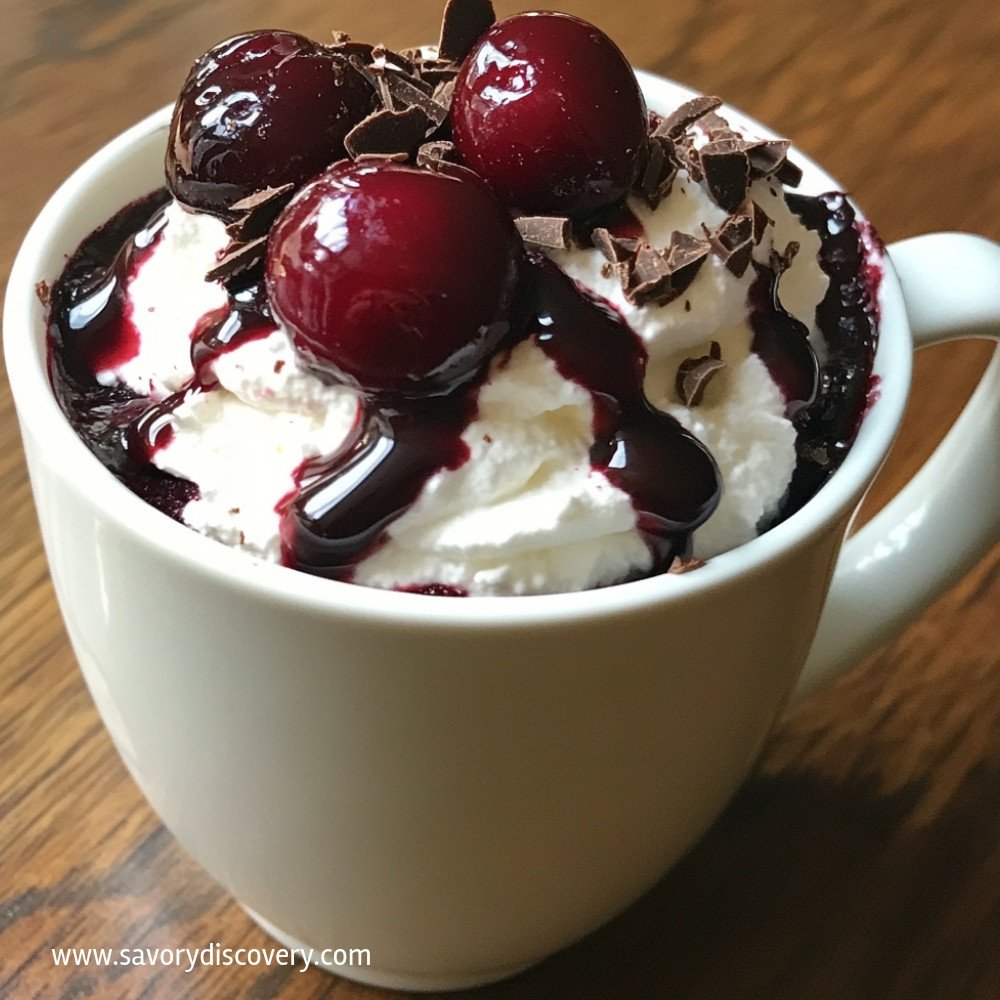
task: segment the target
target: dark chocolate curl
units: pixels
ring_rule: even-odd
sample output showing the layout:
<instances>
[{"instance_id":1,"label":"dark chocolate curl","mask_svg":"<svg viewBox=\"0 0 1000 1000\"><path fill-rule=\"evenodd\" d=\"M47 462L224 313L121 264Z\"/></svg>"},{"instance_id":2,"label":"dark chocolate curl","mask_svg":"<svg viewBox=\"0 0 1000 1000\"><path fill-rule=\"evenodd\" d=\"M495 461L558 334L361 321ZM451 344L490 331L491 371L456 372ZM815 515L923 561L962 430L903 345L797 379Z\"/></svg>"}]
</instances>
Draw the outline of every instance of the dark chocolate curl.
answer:
<instances>
[{"instance_id":1,"label":"dark chocolate curl","mask_svg":"<svg viewBox=\"0 0 1000 1000\"><path fill-rule=\"evenodd\" d=\"M483 34L495 21L495 15L492 3L488 0L448 0L444 12L438 49L440 58L461 62Z\"/></svg>"},{"instance_id":2,"label":"dark chocolate curl","mask_svg":"<svg viewBox=\"0 0 1000 1000\"><path fill-rule=\"evenodd\" d=\"M457 154L453 143L445 140L435 140L422 144L419 148L416 155L416 164L420 166L435 169L446 163L457 163Z\"/></svg>"},{"instance_id":3,"label":"dark chocolate curl","mask_svg":"<svg viewBox=\"0 0 1000 1000\"><path fill-rule=\"evenodd\" d=\"M515 218L515 224L524 242L531 246L543 249L562 250L568 249L571 243L572 227L568 217L522 216Z\"/></svg>"},{"instance_id":4,"label":"dark chocolate curl","mask_svg":"<svg viewBox=\"0 0 1000 1000\"><path fill-rule=\"evenodd\" d=\"M751 262L754 243L754 221L748 215L736 214L728 217L715 233L706 233L713 252L719 257L734 276L742 277Z\"/></svg>"},{"instance_id":5,"label":"dark chocolate curl","mask_svg":"<svg viewBox=\"0 0 1000 1000\"><path fill-rule=\"evenodd\" d=\"M662 250L655 250L648 244L640 245L632 261L627 260L615 266L622 280L623 291L628 301L639 306L647 304L665 305L675 300L688 288L700 269L710 250L710 243L687 234L675 231L672 235L670 246Z\"/></svg>"},{"instance_id":6,"label":"dark chocolate curl","mask_svg":"<svg viewBox=\"0 0 1000 1000\"><path fill-rule=\"evenodd\" d=\"M635 257L640 241L614 236L605 228L598 227L593 230L591 237L592 244L599 249L611 264L617 264Z\"/></svg>"},{"instance_id":7,"label":"dark chocolate curl","mask_svg":"<svg viewBox=\"0 0 1000 1000\"><path fill-rule=\"evenodd\" d=\"M710 194L717 204L728 212L734 212L741 206L746 197L750 181L750 167L749 158L741 142L734 139L717 139L711 141L700 150L699 156L706 183Z\"/></svg>"},{"instance_id":8,"label":"dark chocolate curl","mask_svg":"<svg viewBox=\"0 0 1000 1000\"><path fill-rule=\"evenodd\" d=\"M665 136L651 135L647 143L640 164L640 168L634 189L650 207L655 209L670 192L677 173L677 151L673 140Z\"/></svg>"},{"instance_id":9,"label":"dark chocolate curl","mask_svg":"<svg viewBox=\"0 0 1000 1000\"><path fill-rule=\"evenodd\" d=\"M653 133L654 136L663 136L675 139L681 136L689 126L702 117L722 105L721 98L710 96L698 96L686 102L661 121Z\"/></svg>"},{"instance_id":10,"label":"dark chocolate curl","mask_svg":"<svg viewBox=\"0 0 1000 1000\"><path fill-rule=\"evenodd\" d=\"M684 406L693 407L701 403L708 384L725 365L721 358L721 351L717 342L712 342L709 355L685 360L679 366L676 379L676 390Z\"/></svg>"},{"instance_id":11,"label":"dark chocolate curl","mask_svg":"<svg viewBox=\"0 0 1000 1000\"><path fill-rule=\"evenodd\" d=\"M238 201L231 206L231 210L239 215L226 226L227 233L234 242L244 244L267 234L277 216L293 195L294 185L290 183L279 187L265 188Z\"/></svg>"},{"instance_id":12,"label":"dark chocolate curl","mask_svg":"<svg viewBox=\"0 0 1000 1000\"><path fill-rule=\"evenodd\" d=\"M398 154L412 155L423 141L434 124L420 108L410 107L403 111L382 110L371 114L352 129L345 138L344 145L350 156L356 158L362 155L375 155L394 156Z\"/></svg>"},{"instance_id":13,"label":"dark chocolate curl","mask_svg":"<svg viewBox=\"0 0 1000 1000\"><path fill-rule=\"evenodd\" d=\"M225 283L262 262L268 237L264 235L247 243L234 243L229 246L223 256L213 268L206 273L206 281L221 281Z\"/></svg>"}]
</instances>

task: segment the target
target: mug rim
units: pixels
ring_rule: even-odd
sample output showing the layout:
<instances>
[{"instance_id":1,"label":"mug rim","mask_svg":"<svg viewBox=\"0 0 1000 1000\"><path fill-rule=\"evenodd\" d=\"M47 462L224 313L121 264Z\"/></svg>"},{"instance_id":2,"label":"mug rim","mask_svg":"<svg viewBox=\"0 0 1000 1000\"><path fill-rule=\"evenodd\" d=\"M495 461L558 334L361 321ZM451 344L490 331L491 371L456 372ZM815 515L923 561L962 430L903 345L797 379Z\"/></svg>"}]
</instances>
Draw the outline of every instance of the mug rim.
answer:
<instances>
[{"instance_id":1,"label":"mug rim","mask_svg":"<svg viewBox=\"0 0 1000 1000\"><path fill-rule=\"evenodd\" d=\"M319 577L251 557L192 530L155 509L118 481L82 442L60 408L48 377L47 322L38 323L37 282L57 277L43 273L43 260L53 252L52 234L107 169L133 155L135 147L160 130L166 136L172 105L158 110L111 140L79 166L49 199L28 231L11 270L4 308L4 354L17 414L23 428L44 427L46 454L80 493L163 559L183 563L190 572L212 576L221 585L320 614L340 614L404 627L461 628L513 625L528 627L634 612L681 601L761 570L820 535L853 511L886 456L901 421L909 392L913 347L900 285L887 253L883 255L878 297L878 339L873 371L878 386L863 415L858 434L841 466L808 502L786 520L753 539L707 561L693 573L660 575L586 591L520 596L472 596L456 599L374 588ZM698 93L681 84L641 70L636 74L651 105L685 99ZM790 152L807 177L823 189L842 191L844 187L795 146ZM731 121L763 137L777 137L773 131L726 103L722 110ZM860 220L866 217L852 200ZM62 247L63 256L77 249Z\"/></svg>"}]
</instances>

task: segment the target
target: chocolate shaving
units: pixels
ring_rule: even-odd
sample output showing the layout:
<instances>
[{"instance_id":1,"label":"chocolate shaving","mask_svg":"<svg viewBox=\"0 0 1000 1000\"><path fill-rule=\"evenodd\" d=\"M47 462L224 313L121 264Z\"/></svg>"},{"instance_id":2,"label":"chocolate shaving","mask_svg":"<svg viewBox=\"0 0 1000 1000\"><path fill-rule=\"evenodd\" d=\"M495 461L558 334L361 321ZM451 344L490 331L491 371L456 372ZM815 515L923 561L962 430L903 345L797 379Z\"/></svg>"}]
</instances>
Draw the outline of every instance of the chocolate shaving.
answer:
<instances>
[{"instance_id":1,"label":"chocolate shaving","mask_svg":"<svg viewBox=\"0 0 1000 1000\"><path fill-rule=\"evenodd\" d=\"M722 105L721 98L703 95L694 98L684 103L669 115L660 121L653 133L654 136L663 136L675 139L680 137L688 127L700 118Z\"/></svg>"},{"instance_id":2,"label":"chocolate shaving","mask_svg":"<svg viewBox=\"0 0 1000 1000\"><path fill-rule=\"evenodd\" d=\"M436 65L448 67L448 72L439 72L427 79L423 72L428 63L420 54L419 50L410 50L415 59L391 51L382 46L367 47L348 42L342 51L348 52L349 64L366 79L378 95L384 110L398 112L414 107L419 108L435 126L439 127L446 121L450 108L454 77L458 66L451 61L429 60Z\"/></svg>"},{"instance_id":3,"label":"chocolate shaving","mask_svg":"<svg viewBox=\"0 0 1000 1000\"><path fill-rule=\"evenodd\" d=\"M404 50L414 66L417 77L432 86L454 79L459 69L459 63L453 60L441 58L437 56L424 56L419 48L412 50Z\"/></svg>"},{"instance_id":4,"label":"chocolate shaving","mask_svg":"<svg viewBox=\"0 0 1000 1000\"><path fill-rule=\"evenodd\" d=\"M691 179L700 183L704 177L700 161L699 153L694 145L690 134L685 133L673 140L674 146L674 153L673 160L678 167L686 170Z\"/></svg>"},{"instance_id":5,"label":"chocolate shaving","mask_svg":"<svg viewBox=\"0 0 1000 1000\"><path fill-rule=\"evenodd\" d=\"M220 281L226 283L235 277L248 271L263 260L267 239L265 235L244 243L232 243L213 268L206 273L206 281Z\"/></svg>"},{"instance_id":6,"label":"chocolate shaving","mask_svg":"<svg viewBox=\"0 0 1000 1000\"><path fill-rule=\"evenodd\" d=\"M337 54L345 58L349 63L357 69L366 66L371 62L374 46L368 43L352 41L349 35L340 32L341 38L336 38L329 47Z\"/></svg>"},{"instance_id":7,"label":"chocolate shaving","mask_svg":"<svg viewBox=\"0 0 1000 1000\"><path fill-rule=\"evenodd\" d=\"M713 199L728 212L734 212L745 201L750 181L750 169L749 158L741 142L735 139L722 138L713 140L700 149L699 157L708 190Z\"/></svg>"},{"instance_id":8,"label":"chocolate shaving","mask_svg":"<svg viewBox=\"0 0 1000 1000\"><path fill-rule=\"evenodd\" d=\"M649 137L640 162L640 167L634 189L651 208L655 209L670 192L677 174L677 154L674 142L670 137L653 135Z\"/></svg>"},{"instance_id":9,"label":"chocolate shaving","mask_svg":"<svg viewBox=\"0 0 1000 1000\"><path fill-rule=\"evenodd\" d=\"M617 278L621 287L626 296L632 280L632 258L620 262L606 265L610 270L610 274Z\"/></svg>"},{"instance_id":10,"label":"chocolate shaving","mask_svg":"<svg viewBox=\"0 0 1000 1000\"><path fill-rule=\"evenodd\" d=\"M442 164L457 162L457 154L453 143L445 140L434 140L423 144L419 147L416 156L416 165L433 169L440 167Z\"/></svg>"},{"instance_id":11,"label":"chocolate shaving","mask_svg":"<svg viewBox=\"0 0 1000 1000\"><path fill-rule=\"evenodd\" d=\"M488 0L448 0L444 11L438 48L439 57L461 62L481 36L495 22L495 15L492 3Z\"/></svg>"},{"instance_id":12,"label":"chocolate shaving","mask_svg":"<svg viewBox=\"0 0 1000 1000\"><path fill-rule=\"evenodd\" d=\"M703 560L682 556L675 556L666 572L673 575L683 574L702 567L707 563Z\"/></svg>"},{"instance_id":13,"label":"chocolate shaving","mask_svg":"<svg viewBox=\"0 0 1000 1000\"><path fill-rule=\"evenodd\" d=\"M710 140L722 139L741 140L741 136L734 130L726 119L714 111L710 111L699 120L698 125L707 135Z\"/></svg>"},{"instance_id":14,"label":"chocolate shaving","mask_svg":"<svg viewBox=\"0 0 1000 1000\"><path fill-rule=\"evenodd\" d=\"M290 199L294 190L294 185L289 183L278 187L268 187L252 194L234 203L229 209L238 215L234 220L227 224L227 233L234 243L247 243L264 235L268 232L277 216Z\"/></svg>"},{"instance_id":15,"label":"chocolate shaving","mask_svg":"<svg viewBox=\"0 0 1000 1000\"><path fill-rule=\"evenodd\" d=\"M453 78L443 79L435 85L431 97L433 101L441 105L445 108L446 112L450 111L455 85L455 79Z\"/></svg>"},{"instance_id":16,"label":"chocolate shaving","mask_svg":"<svg viewBox=\"0 0 1000 1000\"><path fill-rule=\"evenodd\" d=\"M416 67L412 60L402 54L386 48L383 44L379 43L372 47L370 56L372 67L378 70L393 69L411 76L416 76Z\"/></svg>"},{"instance_id":17,"label":"chocolate shaving","mask_svg":"<svg viewBox=\"0 0 1000 1000\"><path fill-rule=\"evenodd\" d=\"M555 216L520 216L513 220L524 242L530 246L543 249L560 250L568 250L571 244L572 228L569 217Z\"/></svg>"},{"instance_id":18,"label":"chocolate shaving","mask_svg":"<svg viewBox=\"0 0 1000 1000\"><path fill-rule=\"evenodd\" d=\"M785 160L776 172L774 176L783 184L789 187L795 188L800 184L803 177L802 169L789 160Z\"/></svg>"},{"instance_id":19,"label":"chocolate shaving","mask_svg":"<svg viewBox=\"0 0 1000 1000\"><path fill-rule=\"evenodd\" d=\"M294 185L289 183L276 187L268 187L260 190L234 203L229 207L232 211L241 213L253 211L263 206L272 204L291 191Z\"/></svg>"},{"instance_id":20,"label":"chocolate shaving","mask_svg":"<svg viewBox=\"0 0 1000 1000\"><path fill-rule=\"evenodd\" d=\"M712 250L723 262L729 271L736 277L742 277L750 264L754 242L754 222L749 216L738 214L729 216L713 234L703 227Z\"/></svg>"},{"instance_id":21,"label":"chocolate shaving","mask_svg":"<svg viewBox=\"0 0 1000 1000\"><path fill-rule=\"evenodd\" d=\"M51 287L45 280L38 280L35 285L35 292L38 299L43 306L48 309L51 303Z\"/></svg>"},{"instance_id":22,"label":"chocolate shaving","mask_svg":"<svg viewBox=\"0 0 1000 1000\"><path fill-rule=\"evenodd\" d=\"M743 244L752 239L752 220L748 216L740 214L729 216L716 232L715 237L723 248L730 251L735 250Z\"/></svg>"},{"instance_id":23,"label":"chocolate shaving","mask_svg":"<svg viewBox=\"0 0 1000 1000\"><path fill-rule=\"evenodd\" d=\"M380 90L389 96L382 98L388 110L405 110L411 107L417 107L437 126L442 125L448 115L449 104L442 103L434 99L429 85L391 69L377 70L373 66L372 71L378 80Z\"/></svg>"},{"instance_id":24,"label":"chocolate shaving","mask_svg":"<svg viewBox=\"0 0 1000 1000\"><path fill-rule=\"evenodd\" d=\"M365 78L368 83L376 92L384 110L403 110L396 107L382 66L378 72L370 62L373 49L369 46L369 50L365 55L351 54L348 58L350 65Z\"/></svg>"},{"instance_id":25,"label":"chocolate shaving","mask_svg":"<svg viewBox=\"0 0 1000 1000\"><path fill-rule=\"evenodd\" d=\"M790 143L786 140L760 140L746 144L746 151L748 155L751 169L751 176L755 179L769 176L775 173L786 159Z\"/></svg>"},{"instance_id":26,"label":"chocolate shaving","mask_svg":"<svg viewBox=\"0 0 1000 1000\"><path fill-rule=\"evenodd\" d=\"M667 255L655 250L648 243L640 246L634 260L632 273L636 284L635 292L656 284L671 276L672 270L667 261Z\"/></svg>"},{"instance_id":27,"label":"chocolate shaving","mask_svg":"<svg viewBox=\"0 0 1000 1000\"><path fill-rule=\"evenodd\" d=\"M370 67L366 67L363 72L366 77L375 89L384 110L395 111L405 110L406 105L395 101L387 79L384 73L377 74L370 71Z\"/></svg>"},{"instance_id":28,"label":"chocolate shaving","mask_svg":"<svg viewBox=\"0 0 1000 1000\"><path fill-rule=\"evenodd\" d=\"M743 276L749 266L752 259L752 241L741 245L733 250L729 255L725 262L728 270L735 276L739 278Z\"/></svg>"},{"instance_id":29,"label":"chocolate shaving","mask_svg":"<svg viewBox=\"0 0 1000 1000\"><path fill-rule=\"evenodd\" d=\"M352 41L349 35L342 33L335 33L335 39L329 47L337 54L345 57L350 65L359 70L363 70L373 65L380 69L392 68L408 74L416 74L416 68L413 62L403 54L387 49L383 44L373 45L368 43Z\"/></svg>"},{"instance_id":30,"label":"chocolate shaving","mask_svg":"<svg viewBox=\"0 0 1000 1000\"><path fill-rule=\"evenodd\" d=\"M600 250L612 265L621 263L635 257L640 245L640 241L614 236L607 229L598 227L594 229L591 235L591 240L594 246Z\"/></svg>"},{"instance_id":31,"label":"chocolate shaving","mask_svg":"<svg viewBox=\"0 0 1000 1000\"><path fill-rule=\"evenodd\" d=\"M424 139L433 125L425 112L415 106L402 111L381 110L373 113L363 120L348 133L344 141L345 148L352 158L373 154L393 156L400 154L412 155Z\"/></svg>"},{"instance_id":32,"label":"chocolate shaving","mask_svg":"<svg viewBox=\"0 0 1000 1000\"><path fill-rule=\"evenodd\" d=\"M712 341L708 355L696 358L689 358L682 362L678 368L676 379L676 390L683 404L689 408L701 404L707 386L714 376L726 365L721 359L721 349L718 342Z\"/></svg>"},{"instance_id":33,"label":"chocolate shaving","mask_svg":"<svg viewBox=\"0 0 1000 1000\"><path fill-rule=\"evenodd\" d=\"M613 266L622 284L622 290L627 300L635 305L640 306L650 303L662 306L676 299L688 288L700 269L710 250L709 242L676 231L672 234L670 246L662 250L656 250L647 243L640 244L633 259L627 259Z\"/></svg>"},{"instance_id":34,"label":"chocolate shaving","mask_svg":"<svg viewBox=\"0 0 1000 1000\"><path fill-rule=\"evenodd\" d=\"M355 162L361 163L372 162L383 162L406 163L410 158L410 154L405 152L396 152L394 153L361 153L354 157Z\"/></svg>"}]
</instances>

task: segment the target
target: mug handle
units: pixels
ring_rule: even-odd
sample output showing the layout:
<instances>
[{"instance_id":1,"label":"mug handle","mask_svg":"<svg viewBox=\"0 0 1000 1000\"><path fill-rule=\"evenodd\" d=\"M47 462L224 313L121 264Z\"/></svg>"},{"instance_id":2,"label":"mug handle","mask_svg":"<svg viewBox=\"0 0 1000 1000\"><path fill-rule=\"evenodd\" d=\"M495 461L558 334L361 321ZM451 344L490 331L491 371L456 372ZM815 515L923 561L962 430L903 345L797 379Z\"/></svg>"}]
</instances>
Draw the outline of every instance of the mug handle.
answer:
<instances>
[{"instance_id":1,"label":"mug handle","mask_svg":"<svg viewBox=\"0 0 1000 1000\"><path fill-rule=\"evenodd\" d=\"M938 448L900 493L843 545L814 642L792 698L797 700L813 692L898 633L979 560L1000 537L1000 349L996 352L969 402ZM941 233L904 240L889 247L889 255L900 282L916 348L961 338L1000 339L1000 244L968 234Z\"/></svg>"}]
</instances>

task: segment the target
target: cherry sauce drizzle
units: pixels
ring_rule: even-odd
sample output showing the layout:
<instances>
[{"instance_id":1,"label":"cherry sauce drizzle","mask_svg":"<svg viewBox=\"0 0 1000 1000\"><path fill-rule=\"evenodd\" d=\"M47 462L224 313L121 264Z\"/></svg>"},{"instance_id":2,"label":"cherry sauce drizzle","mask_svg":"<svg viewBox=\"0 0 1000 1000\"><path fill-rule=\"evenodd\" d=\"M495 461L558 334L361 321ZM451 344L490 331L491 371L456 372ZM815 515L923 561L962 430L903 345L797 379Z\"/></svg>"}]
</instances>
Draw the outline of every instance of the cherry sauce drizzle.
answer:
<instances>
[{"instance_id":1,"label":"cherry sauce drizzle","mask_svg":"<svg viewBox=\"0 0 1000 1000\"><path fill-rule=\"evenodd\" d=\"M185 505L199 496L197 485L162 472L145 460L138 460L124 447L127 428L147 411L150 402L123 384L103 385L95 376L111 361L120 363L134 355L138 340L125 297L125 281L141 250L136 241L151 231L158 231L163 208L170 198L166 191L158 191L125 207L83 242L52 289L48 337L49 378L58 402L81 439L104 466L140 498L180 522Z\"/></svg>"},{"instance_id":2,"label":"cherry sauce drizzle","mask_svg":"<svg viewBox=\"0 0 1000 1000\"><path fill-rule=\"evenodd\" d=\"M194 375L187 385L161 401L154 404L125 430L125 449L139 462L152 462L155 453L168 445L173 436L173 421L176 410L194 396L214 390L219 383L212 366L217 358L252 340L266 337L277 328L271 315L262 281L258 281L230 295L229 307L207 316L192 340L191 358Z\"/></svg>"},{"instance_id":3,"label":"cherry sauce drizzle","mask_svg":"<svg viewBox=\"0 0 1000 1000\"><path fill-rule=\"evenodd\" d=\"M878 317L877 295L881 276L881 245L865 248L872 240L871 227L857 221L855 212L844 193L831 192L815 197L786 193L786 202L806 227L820 235L819 267L829 278L828 289L816 309L816 322L825 339L828 354L820 372L815 402L796 413L797 443L797 463L787 497L776 520L783 520L801 508L840 466L856 436L868 404L873 397L872 370L877 339Z\"/></svg>"},{"instance_id":4,"label":"cherry sauce drizzle","mask_svg":"<svg viewBox=\"0 0 1000 1000\"><path fill-rule=\"evenodd\" d=\"M214 390L213 359L248 340L268 335L275 326L260 283L233 293L229 312L209 318L191 342L194 377L187 387L153 406L126 387L100 385L96 373L134 354L132 325L123 286L158 233L166 193L158 192L125 209L83 242L53 289L50 329L50 376L62 409L87 445L110 471L145 500L179 521L184 505L199 494L196 485L161 472L149 460L169 439L172 412L192 393ZM611 308L584 295L551 262L533 257L520 336L532 338L564 375L590 390L595 404L591 465L633 498L639 526L654 556L654 572L663 572L719 501L719 475L710 453L673 419L650 406L641 391L646 358L639 339ZM802 325L779 306L774 272L760 268L749 297L755 347L784 393L799 433L797 469L778 521L804 505L839 464L854 438L868 399L877 320L874 298L879 276L844 195L830 194L815 198L789 194L788 204L821 239L820 266L831 280L816 320L828 343L828 360L818 370ZM476 413L476 398L485 370L476 379L439 396L368 400L350 436L335 454L307 461L298 471L296 488L280 503L284 562L320 576L350 580L354 566L385 541L387 526L409 508L433 473L459 467L469 455L460 434ZM407 590L458 597L463 589L432 583ZM631 232L632 219L622 215L611 223L620 236Z\"/></svg>"},{"instance_id":5,"label":"cherry sauce drizzle","mask_svg":"<svg viewBox=\"0 0 1000 1000\"><path fill-rule=\"evenodd\" d=\"M714 511L720 492L719 473L708 451L673 418L654 409L646 400L642 388L646 356L637 335L612 311L586 296L553 264L542 257L533 261L526 276L529 303L521 337L530 338L553 360L562 375L589 389L595 404L595 441L590 454L592 466L629 494L637 511L637 524L651 550L659 573L686 544L692 530ZM321 576L350 580L355 567L386 540L386 528L414 502L429 477L443 469L455 469L468 459L468 448L460 435L475 415L478 390L486 370L477 379L438 396L369 400L349 438L335 454L306 462L300 472L301 490L286 499L282 511L282 550L284 563Z\"/></svg>"},{"instance_id":6,"label":"cherry sauce drizzle","mask_svg":"<svg viewBox=\"0 0 1000 1000\"><path fill-rule=\"evenodd\" d=\"M750 324L754 334L750 349L758 355L784 396L787 416L792 419L812 404L816 398L819 385L819 367L816 355L809 341L809 329L783 308L778 297L779 274L771 268L756 263L752 264L758 273L749 290Z\"/></svg>"}]
</instances>

